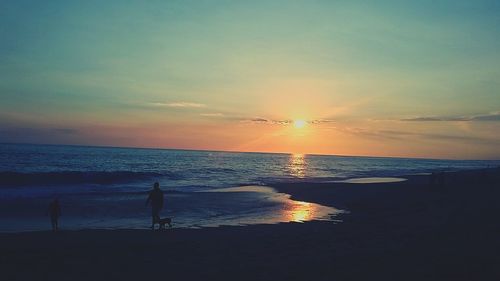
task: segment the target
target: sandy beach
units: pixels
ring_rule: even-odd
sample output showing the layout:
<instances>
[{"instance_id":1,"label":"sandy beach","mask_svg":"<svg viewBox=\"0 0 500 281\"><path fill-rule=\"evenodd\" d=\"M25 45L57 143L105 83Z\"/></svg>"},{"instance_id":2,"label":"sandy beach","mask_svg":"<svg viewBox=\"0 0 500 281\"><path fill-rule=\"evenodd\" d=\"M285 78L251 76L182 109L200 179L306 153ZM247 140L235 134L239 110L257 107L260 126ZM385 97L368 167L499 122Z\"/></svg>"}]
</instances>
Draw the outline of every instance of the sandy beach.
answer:
<instances>
[{"instance_id":1,"label":"sandy beach","mask_svg":"<svg viewBox=\"0 0 500 281\"><path fill-rule=\"evenodd\" d=\"M500 281L500 0L382 1L206 1L64 1L0 0L0 281L144 281L155 280L304 281Z\"/></svg>"},{"instance_id":2,"label":"sandy beach","mask_svg":"<svg viewBox=\"0 0 500 281\"><path fill-rule=\"evenodd\" d=\"M498 218L500 214L500 169L493 169L447 173L442 184L429 185L430 177L425 175L407 177L405 182L362 184L340 183L309 183L277 184L273 186L277 191L292 195L293 199L325 205L349 211L336 217L337 221L314 221L303 223L284 223L273 225L234 226L197 229L170 229L165 231L135 230L91 230L51 232L35 232L0 234L0 280L145 280L149 278L172 280L500 280L500 222Z\"/></svg>"}]
</instances>

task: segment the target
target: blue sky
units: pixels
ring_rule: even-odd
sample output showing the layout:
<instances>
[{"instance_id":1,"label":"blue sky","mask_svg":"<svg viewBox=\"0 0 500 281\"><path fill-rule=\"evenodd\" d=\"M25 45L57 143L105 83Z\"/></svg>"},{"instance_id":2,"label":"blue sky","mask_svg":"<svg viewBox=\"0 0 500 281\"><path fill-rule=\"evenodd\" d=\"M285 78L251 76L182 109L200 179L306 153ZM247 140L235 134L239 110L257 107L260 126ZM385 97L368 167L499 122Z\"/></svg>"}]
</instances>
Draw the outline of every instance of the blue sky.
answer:
<instances>
[{"instance_id":1,"label":"blue sky","mask_svg":"<svg viewBox=\"0 0 500 281\"><path fill-rule=\"evenodd\" d=\"M500 35L500 3L496 1L146 1L50 1L1 1L0 9L0 141L168 147L256 151L461 158L499 158L500 82ZM312 126L297 133L287 126L295 119L305 119Z\"/></svg>"}]
</instances>

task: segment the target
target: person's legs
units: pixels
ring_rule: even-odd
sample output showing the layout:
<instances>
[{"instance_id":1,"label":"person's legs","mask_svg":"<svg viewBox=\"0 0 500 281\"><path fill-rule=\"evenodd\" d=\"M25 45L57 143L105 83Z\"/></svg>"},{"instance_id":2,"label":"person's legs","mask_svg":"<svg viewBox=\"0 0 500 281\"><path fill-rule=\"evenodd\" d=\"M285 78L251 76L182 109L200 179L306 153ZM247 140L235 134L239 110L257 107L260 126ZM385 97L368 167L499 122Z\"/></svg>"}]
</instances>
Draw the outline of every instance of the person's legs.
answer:
<instances>
[{"instance_id":1,"label":"person's legs","mask_svg":"<svg viewBox=\"0 0 500 281\"><path fill-rule=\"evenodd\" d=\"M52 230L55 231L57 230L57 218L55 216L51 216L51 220Z\"/></svg>"},{"instance_id":2,"label":"person's legs","mask_svg":"<svg viewBox=\"0 0 500 281\"><path fill-rule=\"evenodd\" d=\"M155 218L154 211L152 211L152 220L151 229L155 229L154 228L156 222Z\"/></svg>"},{"instance_id":3,"label":"person's legs","mask_svg":"<svg viewBox=\"0 0 500 281\"><path fill-rule=\"evenodd\" d=\"M160 217L159 216L160 209L156 207L152 207L152 224L151 228L154 229L155 224L159 221Z\"/></svg>"}]
</instances>

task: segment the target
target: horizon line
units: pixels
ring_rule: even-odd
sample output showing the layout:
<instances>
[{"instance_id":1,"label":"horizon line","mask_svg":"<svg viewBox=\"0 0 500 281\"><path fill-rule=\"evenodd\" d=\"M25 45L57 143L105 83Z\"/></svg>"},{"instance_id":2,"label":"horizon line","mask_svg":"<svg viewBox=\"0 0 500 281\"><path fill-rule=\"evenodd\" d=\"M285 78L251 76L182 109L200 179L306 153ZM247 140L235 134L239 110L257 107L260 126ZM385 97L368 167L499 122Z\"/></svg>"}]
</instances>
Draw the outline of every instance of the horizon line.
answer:
<instances>
[{"instance_id":1,"label":"horizon line","mask_svg":"<svg viewBox=\"0 0 500 281\"><path fill-rule=\"evenodd\" d=\"M103 145L72 144L50 143L40 143L18 142L0 142L0 144L9 145L28 145L51 146L63 146L78 147L101 148L131 149L161 150L172 150L187 151L210 152L235 153L271 154L294 155L328 156L337 157L348 157L371 158L381 158L404 159L433 160L458 161L500 161L500 159L461 159L439 158L417 157L393 156L384 156L362 155L352 155L332 154L310 153L277 152L255 151L222 150L202 149L177 148L159 147L144 147Z\"/></svg>"}]
</instances>

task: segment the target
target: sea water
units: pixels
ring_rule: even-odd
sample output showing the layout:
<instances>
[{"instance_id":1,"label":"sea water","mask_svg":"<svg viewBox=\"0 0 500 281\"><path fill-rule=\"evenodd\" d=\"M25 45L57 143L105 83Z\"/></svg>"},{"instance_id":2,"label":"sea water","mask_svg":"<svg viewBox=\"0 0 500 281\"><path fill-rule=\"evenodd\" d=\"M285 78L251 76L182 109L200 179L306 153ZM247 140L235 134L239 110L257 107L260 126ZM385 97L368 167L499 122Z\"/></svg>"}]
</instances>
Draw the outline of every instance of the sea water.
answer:
<instances>
[{"instance_id":1,"label":"sea water","mask_svg":"<svg viewBox=\"0 0 500 281\"><path fill-rule=\"evenodd\" d=\"M175 227L203 227L328 219L339 210L308 202L291 201L288 195L278 193L267 187L277 182L327 182L366 177L393 177L437 171L448 171L498 166L500 161L463 161L393 158L331 156L313 155L227 152L160 149L120 148L50 145L0 144L0 231L23 231L47 229L50 225L46 213L48 203L54 198L59 198L62 208L61 227L67 229L98 228L145 228L150 226L150 210L145 205L147 193L157 181L165 193L165 206L161 217L173 217Z\"/></svg>"}]
</instances>

